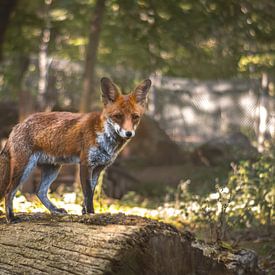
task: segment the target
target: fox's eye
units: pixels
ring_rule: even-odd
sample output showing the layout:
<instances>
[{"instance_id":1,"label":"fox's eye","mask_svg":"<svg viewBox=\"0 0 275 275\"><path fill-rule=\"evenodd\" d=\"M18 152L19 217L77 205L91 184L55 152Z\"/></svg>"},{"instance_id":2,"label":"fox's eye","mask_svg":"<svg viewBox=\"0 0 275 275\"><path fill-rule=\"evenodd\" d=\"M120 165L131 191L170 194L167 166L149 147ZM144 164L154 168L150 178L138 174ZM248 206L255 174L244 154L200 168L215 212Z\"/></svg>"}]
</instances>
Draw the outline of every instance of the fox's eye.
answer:
<instances>
[{"instance_id":1,"label":"fox's eye","mask_svg":"<svg viewBox=\"0 0 275 275\"><path fill-rule=\"evenodd\" d=\"M123 119L123 115L121 114L114 114L113 117L115 120L122 120Z\"/></svg>"},{"instance_id":2,"label":"fox's eye","mask_svg":"<svg viewBox=\"0 0 275 275\"><path fill-rule=\"evenodd\" d=\"M132 117L133 120L137 120L141 117L137 114L133 114Z\"/></svg>"}]
</instances>

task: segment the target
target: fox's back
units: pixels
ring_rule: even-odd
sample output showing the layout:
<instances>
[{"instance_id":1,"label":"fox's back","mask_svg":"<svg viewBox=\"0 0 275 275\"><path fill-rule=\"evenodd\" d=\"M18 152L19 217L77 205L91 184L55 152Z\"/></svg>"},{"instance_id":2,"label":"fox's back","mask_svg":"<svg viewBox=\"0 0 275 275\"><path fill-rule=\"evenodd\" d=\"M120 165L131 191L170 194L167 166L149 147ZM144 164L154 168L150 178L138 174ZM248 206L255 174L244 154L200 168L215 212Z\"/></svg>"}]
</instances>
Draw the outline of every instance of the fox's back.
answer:
<instances>
[{"instance_id":1,"label":"fox's back","mask_svg":"<svg viewBox=\"0 0 275 275\"><path fill-rule=\"evenodd\" d=\"M83 133L91 132L88 135L93 136L93 120L95 124L98 113L90 114L84 114L65 112L51 112L49 113L36 113L30 116L20 124L16 125L10 135L9 142L20 147L28 146L28 150L37 151L42 150L47 153L61 156L75 154L79 153L83 139ZM88 124L91 124L88 130L86 129Z\"/></svg>"}]
</instances>

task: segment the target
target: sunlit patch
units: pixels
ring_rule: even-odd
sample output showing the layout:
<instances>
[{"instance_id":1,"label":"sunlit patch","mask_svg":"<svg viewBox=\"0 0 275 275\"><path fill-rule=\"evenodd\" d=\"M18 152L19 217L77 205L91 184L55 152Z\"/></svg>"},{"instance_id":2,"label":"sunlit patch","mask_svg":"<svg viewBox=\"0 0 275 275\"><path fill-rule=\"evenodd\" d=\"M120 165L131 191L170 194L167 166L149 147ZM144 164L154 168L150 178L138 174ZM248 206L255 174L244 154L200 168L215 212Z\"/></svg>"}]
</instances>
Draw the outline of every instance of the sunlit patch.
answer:
<instances>
[{"instance_id":1,"label":"sunlit patch","mask_svg":"<svg viewBox=\"0 0 275 275\"><path fill-rule=\"evenodd\" d=\"M64 202L67 203L75 203L76 201L76 193L65 193L63 197Z\"/></svg>"}]
</instances>

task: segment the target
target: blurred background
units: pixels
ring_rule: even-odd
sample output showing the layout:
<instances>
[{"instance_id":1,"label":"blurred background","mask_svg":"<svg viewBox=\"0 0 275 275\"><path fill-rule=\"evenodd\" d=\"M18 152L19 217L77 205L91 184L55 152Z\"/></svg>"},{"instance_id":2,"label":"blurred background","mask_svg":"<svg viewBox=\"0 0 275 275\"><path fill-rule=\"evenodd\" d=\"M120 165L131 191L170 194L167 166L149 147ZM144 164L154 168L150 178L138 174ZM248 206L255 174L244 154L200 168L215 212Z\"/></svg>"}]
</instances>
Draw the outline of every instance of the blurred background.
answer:
<instances>
[{"instance_id":1,"label":"blurred background","mask_svg":"<svg viewBox=\"0 0 275 275\"><path fill-rule=\"evenodd\" d=\"M179 227L186 227L211 240L229 240L235 243L261 239L260 253L266 253L273 256L265 262L266 268L274 267L274 248L267 237L274 231L275 177L274 167L275 111L275 2L268 0L229 0L225 1L213 0L58 0L0 0L0 138L3 145L14 125L33 112L44 111L62 111L87 112L101 108L99 81L101 77L108 76L121 87L123 93L127 93L145 78L150 77L153 83L149 98L148 111L141 124L136 137L123 152L113 166L105 174L98 190L98 211L121 211L151 217L170 222ZM53 197L67 201L67 207L72 213L80 211L76 204L81 196L75 166L66 166L52 187ZM39 175L37 171L21 190L30 201L39 180ZM20 195L17 201L28 205ZM259 236L260 231L268 235Z\"/></svg>"}]
</instances>

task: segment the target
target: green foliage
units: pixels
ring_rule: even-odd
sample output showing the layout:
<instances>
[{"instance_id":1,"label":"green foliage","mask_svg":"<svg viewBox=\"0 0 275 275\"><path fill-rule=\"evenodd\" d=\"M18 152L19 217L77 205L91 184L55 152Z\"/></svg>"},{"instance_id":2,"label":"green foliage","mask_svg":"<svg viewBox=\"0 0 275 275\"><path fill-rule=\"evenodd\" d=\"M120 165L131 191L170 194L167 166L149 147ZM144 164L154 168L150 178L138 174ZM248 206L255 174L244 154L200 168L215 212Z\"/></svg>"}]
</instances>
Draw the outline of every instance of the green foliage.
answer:
<instances>
[{"instance_id":1,"label":"green foliage","mask_svg":"<svg viewBox=\"0 0 275 275\"><path fill-rule=\"evenodd\" d=\"M179 186L176 193L175 206L181 210L181 215L184 217L185 221L194 222L201 224L208 224L210 227L211 240L214 235L216 240L222 240L225 236L229 228L240 228L265 225L268 231L274 221L275 201L275 158L274 150L264 154L256 162L244 161L237 165L233 165L233 170L229 175L227 186L222 188L217 183L216 188L217 191L204 198L192 195L188 191L188 182L182 182Z\"/></svg>"},{"instance_id":2,"label":"green foliage","mask_svg":"<svg viewBox=\"0 0 275 275\"><path fill-rule=\"evenodd\" d=\"M105 73L113 75L119 83L128 85L129 79L140 78L154 72L160 72L164 74L194 78L225 78L234 77L253 72L257 75L264 70L274 72L274 58L275 36L274 25L275 19L272 11L274 4L269 0L257 1L239 1L195 0L179 1L152 0L148 1L132 0L109 0L107 4L104 17L98 56L98 69L103 67ZM52 2L49 13L51 34L49 45L49 56L83 62L85 58L85 48L88 42L89 23L96 2L91 0L71 1L60 0ZM17 55L37 56L39 49L42 31L45 26L44 10L45 5L43 0L34 1L20 0L12 17L5 37L4 50L4 57L11 62L17 59ZM6 74L15 72L8 70ZM11 65L16 68L15 62Z\"/></svg>"},{"instance_id":3,"label":"green foliage","mask_svg":"<svg viewBox=\"0 0 275 275\"><path fill-rule=\"evenodd\" d=\"M238 166L233 165L233 171L229 177L228 186L232 195L232 200L236 206L232 208L232 212L239 213L238 218L238 223L241 225L245 225L249 226L257 224L262 224L271 225L272 216L274 219L275 191L275 155L273 151L269 154L265 154L257 161L253 163L250 161L241 162Z\"/></svg>"}]
</instances>

